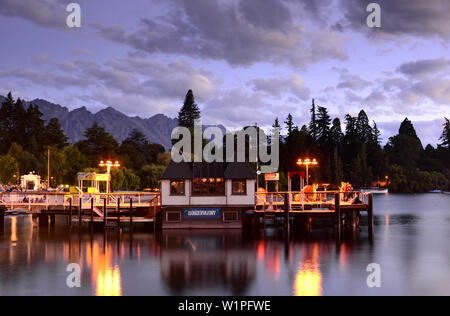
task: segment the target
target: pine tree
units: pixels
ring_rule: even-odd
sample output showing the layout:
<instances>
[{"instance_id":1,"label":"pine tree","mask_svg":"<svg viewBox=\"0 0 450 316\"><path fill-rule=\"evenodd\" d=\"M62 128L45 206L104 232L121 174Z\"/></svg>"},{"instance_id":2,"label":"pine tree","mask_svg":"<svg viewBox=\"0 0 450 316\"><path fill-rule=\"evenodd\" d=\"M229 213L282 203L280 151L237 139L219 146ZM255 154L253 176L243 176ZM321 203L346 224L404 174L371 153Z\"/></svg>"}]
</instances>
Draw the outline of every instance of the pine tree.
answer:
<instances>
[{"instance_id":1,"label":"pine tree","mask_svg":"<svg viewBox=\"0 0 450 316\"><path fill-rule=\"evenodd\" d=\"M330 137L330 129L331 119L326 108L322 107L319 107L318 110L316 124L316 138L319 143L320 146L325 146L328 144Z\"/></svg>"},{"instance_id":2,"label":"pine tree","mask_svg":"<svg viewBox=\"0 0 450 316\"><path fill-rule=\"evenodd\" d=\"M186 95L183 107L182 108L178 114L178 118L179 126L181 127L185 127L193 130L195 121L196 120L201 118L201 113L198 106L195 102L194 94L193 94L192 90L189 90Z\"/></svg>"},{"instance_id":3,"label":"pine tree","mask_svg":"<svg viewBox=\"0 0 450 316\"><path fill-rule=\"evenodd\" d=\"M86 156L89 161L91 167L96 167L101 159L116 158L115 155L117 155L119 148L118 144L114 137L107 132L104 127L99 126L96 121L92 126L93 127L87 129L84 134L85 139L76 144L76 146L82 154Z\"/></svg>"},{"instance_id":4,"label":"pine tree","mask_svg":"<svg viewBox=\"0 0 450 316\"><path fill-rule=\"evenodd\" d=\"M275 119L274 125L273 123L272 127L275 128L279 128L281 132L281 128L278 117Z\"/></svg>"},{"instance_id":5,"label":"pine tree","mask_svg":"<svg viewBox=\"0 0 450 316\"><path fill-rule=\"evenodd\" d=\"M14 110L15 102L12 96L11 92L9 92L5 100L4 100L0 109L0 154L6 153L9 149L13 140L13 131L15 126L14 121L13 114Z\"/></svg>"},{"instance_id":6,"label":"pine tree","mask_svg":"<svg viewBox=\"0 0 450 316\"><path fill-rule=\"evenodd\" d=\"M317 129L316 112L316 108L315 101L313 98L312 102L312 106L310 111L311 113L311 120L309 126L309 133L312 138L314 141L317 140Z\"/></svg>"},{"instance_id":7,"label":"pine tree","mask_svg":"<svg viewBox=\"0 0 450 316\"><path fill-rule=\"evenodd\" d=\"M369 123L369 120L367 115L364 110L361 110L358 116L356 123L356 131L359 138L362 143L367 143L372 140L372 129Z\"/></svg>"},{"instance_id":8,"label":"pine tree","mask_svg":"<svg viewBox=\"0 0 450 316\"><path fill-rule=\"evenodd\" d=\"M291 136L294 129L293 116L289 113L287 118L285 122L287 129L288 133L287 136L289 137Z\"/></svg>"},{"instance_id":9,"label":"pine tree","mask_svg":"<svg viewBox=\"0 0 450 316\"><path fill-rule=\"evenodd\" d=\"M373 132L373 138L372 142L376 144L380 145L382 141L381 134L377 126L377 124L374 120L373 122L374 123Z\"/></svg>"},{"instance_id":10,"label":"pine tree","mask_svg":"<svg viewBox=\"0 0 450 316\"><path fill-rule=\"evenodd\" d=\"M405 119L402 123L399 130L399 134L409 136L414 138L418 138L417 134L413 125L411 121L407 118L405 118Z\"/></svg>"},{"instance_id":11,"label":"pine tree","mask_svg":"<svg viewBox=\"0 0 450 316\"><path fill-rule=\"evenodd\" d=\"M446 118L445 118L444 129L440 139L442 142L441 146L446 148L449 149L450 149L450 120Z\"/></svg>"},{"instance_id":12,"label":"pine tree","mask_svg":"<svg viewBox=\"0 0 450 316\"><path fill-rule=\"evenodd\" d=\"M69 145L68 141L68 137L65 134L57 118L52 118L49 122L46 127L46 145L49 146L53 146L57 148L58 149L62 149L68 146Z\"/></svg>"},{"instance_id":13,"label":"pine tree","mask_svg":"<svg viewBox=\"0 0 450 316\"><path fill-rule=\"evenodd\" d=\"M332 126L330 130L330 137L332 144L336 146L340 146L342 144L344 137L342 130L341 122L339 118L335 118L332 123Z\"/></svg>"}]
</instances>

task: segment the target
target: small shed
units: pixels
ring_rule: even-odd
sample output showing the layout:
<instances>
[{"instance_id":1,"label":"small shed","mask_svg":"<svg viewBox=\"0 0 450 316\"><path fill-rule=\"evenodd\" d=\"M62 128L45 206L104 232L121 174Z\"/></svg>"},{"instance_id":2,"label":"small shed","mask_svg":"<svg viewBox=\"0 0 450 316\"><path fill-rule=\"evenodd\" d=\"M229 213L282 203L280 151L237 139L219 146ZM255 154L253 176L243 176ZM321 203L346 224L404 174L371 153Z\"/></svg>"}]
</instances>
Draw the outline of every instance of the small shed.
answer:
<instances>
[{"instance_id":1,"label":"small shed","mask_svg":"<svg viewBox=\"0 0 450 316\"><path fill-rule=\"evenodd\" d=\"M21 179L21 188L25 191L39 191L41 187L41 178L40 176L30 172L30 174L22 176Z\"/></svg>"}]
</instances>

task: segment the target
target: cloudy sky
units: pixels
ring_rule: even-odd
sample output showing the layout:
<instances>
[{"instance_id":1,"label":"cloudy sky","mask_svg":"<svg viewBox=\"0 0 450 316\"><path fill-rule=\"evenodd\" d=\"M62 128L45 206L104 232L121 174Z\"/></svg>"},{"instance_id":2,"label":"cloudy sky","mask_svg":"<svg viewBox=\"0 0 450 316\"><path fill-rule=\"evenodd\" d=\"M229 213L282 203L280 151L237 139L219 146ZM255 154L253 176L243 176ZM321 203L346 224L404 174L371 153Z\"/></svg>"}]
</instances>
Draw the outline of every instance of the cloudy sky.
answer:
<instances>
[{"instance_id":1,"label":"cloudy sky","mask_svg":"<svg viewBox=\"0 0 450 316\"><path fill-rule=\"evenodd\" d=\"M413 121L424 143L436 144L442 131L443 117L450 117L450 0L377 0L382 9L382 28L372 29L366 25L368 3L376 1L355 0L78 0L82 11L82 27L69 29L66 24L66 5L75 0L0 0L0 95L12 90L14 95L29 100L41 98L75 109L84 105L93 112L111 106L127 114L148 117L161 112L174 118L188 89L193 89L201 109L205 123L237 127L255 123L269 127L277 116L282 121L291 112L300 127L309 120L308 111L313 97L319 105L328 107L332 115L342 118L348 113L355 115L363 108L381 127L385 141L397 131L401 120L407 117Z\"/></svg>"}]
</instances>

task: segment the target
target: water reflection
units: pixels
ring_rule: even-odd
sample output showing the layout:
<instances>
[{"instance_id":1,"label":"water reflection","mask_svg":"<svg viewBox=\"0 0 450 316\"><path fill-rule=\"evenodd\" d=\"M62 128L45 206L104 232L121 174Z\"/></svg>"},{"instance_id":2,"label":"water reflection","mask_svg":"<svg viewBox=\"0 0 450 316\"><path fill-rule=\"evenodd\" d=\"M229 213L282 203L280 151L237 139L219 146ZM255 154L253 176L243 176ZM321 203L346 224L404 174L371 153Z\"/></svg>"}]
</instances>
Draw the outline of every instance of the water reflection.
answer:
<instances>
[{"instance_id":1,"label":"water reflection","mask_svg":"<svg viewBox=\"0 0 450 316\"><path fill-rule=\"evenodd\" d=\"M294 290L294 296L322 296L322 274L320 270L319 257L319 244L315 243L313 247L313 251L309 257L299 263L299 269L296 276Z\"/></svg>"},{"instance_id":2,"label":"water reflection","mask_svg":"<svg viewBox=\"0 0 450 316\"><path fill-rule=\"evenodd\" d=\"M161 263L162 277L173 294L180 295L189 295L189 290L222 288L229 289L233 295L244 295L249 284L255 278L255 271L256 253L247 251L244 245L241 231L205 232L185 232L164 232L162 236Z\"/></svg>"},{"instance_id":3,"label":"water reflection","mask_svg":"<svg viewBox=\"0 0 450 316\"><path fill-rule=\"evenodd\" d=\"M420 205L419 200L399 211L396 207L403 204L396 200L396 195L378 198L376 205L384 205L385 212L378 210L373 243L367 238L367 227L362 227L363 231L344 233L339 244L332 229L317 229L310 232L294 231L288 239L283 229L268 228L251 235L238 231L169 231L156 234L141 232L119 234L113 231L92 234L75 229L71 231L60 223L54 228L34 227L30 216L6 217L4 233L0 235L0 295L96 295L100 296L133 295L247 295L251 296L286 295L376 295L380 294L395 295L450 294L450 249L447 245L450 234L448 223L448 198L443 200L439 211L435 207L426 213L411 211L416 204ZM383 288L379 290L368 288L366 284L366 266L374 261L383 267ZM79 263L82 270L82 288L70 290L66 285L68 263ZM425 195L426 205L432 205Z\"/></svg>"}]
</instances>

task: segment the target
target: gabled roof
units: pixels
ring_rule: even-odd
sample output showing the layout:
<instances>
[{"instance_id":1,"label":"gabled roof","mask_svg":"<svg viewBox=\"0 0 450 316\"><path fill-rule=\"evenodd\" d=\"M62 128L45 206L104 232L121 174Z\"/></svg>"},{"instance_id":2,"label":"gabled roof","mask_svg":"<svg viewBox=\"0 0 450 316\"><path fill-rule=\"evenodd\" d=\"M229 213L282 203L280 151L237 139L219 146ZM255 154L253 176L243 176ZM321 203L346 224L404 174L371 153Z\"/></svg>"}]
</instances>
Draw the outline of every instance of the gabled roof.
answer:
<instances>
[{"instance_id":1,"label":"gabled roof","mask_svg":"<svg viewBox=\"0 0 450 316\"><path fill-rule=\"evenodd\" d=\"M217 162L209 163L205 162L197 163L186 163L188 162L176 163L171 161L167 167L161 178L167 180L178 180L198 178L213 178L236 179L256 179L256 176L248 163L221 163Z\"/></svg>"},{"instance_id":2,"label":"gabled roof","mask_svg":"<svg viewBox=\"0 0 450 316\"><path fill-rule=\"evenodd\" d=\"M248 163L229 163L226 169L225 174L225 179L256 179L256 175L253 171Z\"/></svg>"},{"instance_id":3,"label":"gabled roof","mask_svg":"<svg viewBox=\"0 0 450 316\"><path fill-rule=\"evenodd\" d=\"M162 176L161 175L161 179L171 179L176 180L191 179L192 177L192 171L191 164L186 162L176 163L175 162L171 160L169 164L166 168Z\"/></svg>"}]
</instances>

